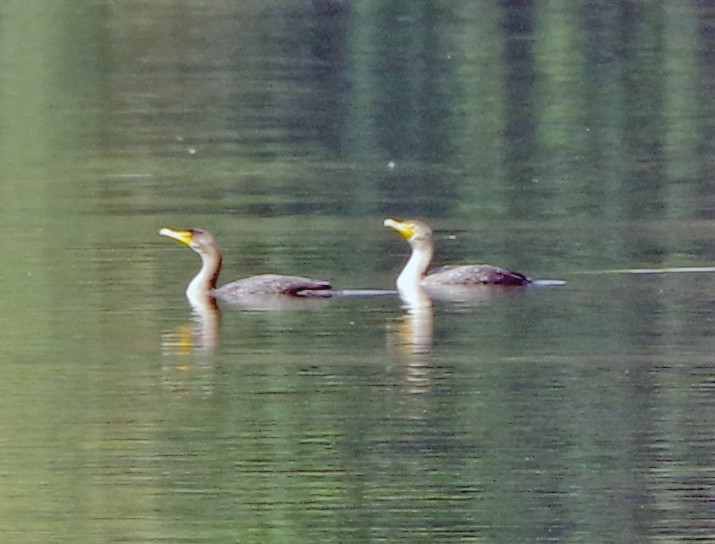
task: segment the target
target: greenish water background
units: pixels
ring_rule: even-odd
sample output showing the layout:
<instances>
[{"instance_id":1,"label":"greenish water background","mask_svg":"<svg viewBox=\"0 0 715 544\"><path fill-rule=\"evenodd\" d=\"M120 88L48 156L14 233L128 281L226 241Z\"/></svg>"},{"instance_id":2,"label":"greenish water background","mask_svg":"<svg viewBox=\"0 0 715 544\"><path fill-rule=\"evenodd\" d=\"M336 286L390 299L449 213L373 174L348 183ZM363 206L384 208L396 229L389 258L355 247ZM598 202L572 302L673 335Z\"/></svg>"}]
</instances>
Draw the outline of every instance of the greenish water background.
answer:
<instances>
[{"instance_id":1,"label":"greenish water background","mask_svg":"<svg viewBox=\"0 0 715 544\"><path fill-rule=\"evenodd\" d=\"M0 9L0 193L3 294L0 316L1 537L15 542L671 542L713 539L714 276L708 272L638 275L621 272L630 268L703 267L715 264L713 216L713 8L706 2L510 2L78 1L4 3ZM182 291L198 267L197 256L156 234L161 226L209 228L225 250L225 280L267 271L317 275L345 287L391 288L408 247L380 224L386 216L420 216L435 226L439 263L490 261L538 277L567 279L565 288L532 290L464 305L439 303L426 315L407 314L397 298L339 300L288 312L250 312L227 308L193 317Z\"/></svg>"}]
</instances>

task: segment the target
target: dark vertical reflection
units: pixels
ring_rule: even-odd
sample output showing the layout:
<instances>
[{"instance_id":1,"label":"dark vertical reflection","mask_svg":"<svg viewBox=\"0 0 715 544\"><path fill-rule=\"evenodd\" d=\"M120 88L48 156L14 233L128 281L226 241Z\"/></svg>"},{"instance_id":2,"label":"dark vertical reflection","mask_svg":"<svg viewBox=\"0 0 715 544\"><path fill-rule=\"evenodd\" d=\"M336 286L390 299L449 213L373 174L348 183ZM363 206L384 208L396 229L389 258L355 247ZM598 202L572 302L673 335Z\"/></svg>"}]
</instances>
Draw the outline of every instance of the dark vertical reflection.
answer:
<instances>
[{"instance_id":1,"label":"dark vertical reflection","mask_svg":"<svg viewBox=\"0 0 715 544\"><path fill-rule=\"evenodd\" d=\"M533 46L534 22L535 12L531 0L507 0L502 3L503 15L503 28L506 38L504 57L505 128L505 183L508 187L507 200L511 217L525 218L538 216L538 202L529 198L524 198L524 194L530 192L530 186L535 175L533 159L536 145L536 127L534 119L534 97L536 76Z\"/></svg>"},{"instance_id":2,"label":"dark vertical reflection","mask_svg":"<svg viewBox=\"0 0 715 544\"><path fill-rule=\"evenodd\" d=\"M665 178L663 145L664 141L663 96L663 81L661 75L663 68L663 14L661 8L628 2L625 6L620 23L620 41L625 57L625 121L626 139L624 143L630 159L629 168L623 181L622 191L627 217L634 219L663 217L665 210L664 194Z\"/></svg>"},{"instance_id":3,"label":"dark vertical reflection","mask_svg":"<svg viewBox=\"0 0 715 544\"><path fill-rule=\"evenodd\" d=\"M624 122L624 101L622 80L624 69L623 50L620 42L619 25L623 3L604 0L594 0L583 3L580 33L583 37L584 75L585 105L584 122L587 129L584 152L593 174L585 176L581 189L584 195L584 207L592 216L611 217L618 211L613 202L613 187L617 184L625 153L622 145Z\"/></svg>"},{"instance_id":4,"label":"dark vertical reflection","mask_svg":"<svg viewBox=\"0 0 715 544\"><path fill-rule=\"evenodd\" d=\"M441 19L439 10L433 2L416 3L408 2L393 2L385 5L373 22L379 29L379 44L375 51L375 67L379 80L379 101L375 115L383 127L379 138L383 148L394 161L415 160L427 162L440 162L447 159L448 141L444 135L446 115L449 110L448 95L439 91L444 82L445 62L438 35Z\"/></svg>"},{"instance_id":5,"label":"dark vertical reflection","mask_svg":"<svg viewBox=\"0 0 715 544\"><path fill-rule=\"evenodd\" d=\"M347 74L349 67L346 55L346 43L351 20L351 4L333 0L315 0L302 5L287 17L285 31L282 35L281 53L286 57L296 57L297 65L278 75L278 79L289 86L297 85L296 92L291 95L292 106L284 125L297 137L316 142L325 149L332 152L340 152L343 147L346 110L345 98L348 90Z\"/></svg>"},{"instance_id":6,"label":"dark vertical reflection","mask_svg":"<svg viewBox=\"0 0 715 544\"><path fill-rule=\"evenodd\" d=\"M571 266L590 271L664 261L704 265L704 254L688 250L712 238L710 222L671 221L659 206L685 199L687 219L713 216L713 2L682 3L699 28L697 48L663 42L663 2L583 2L587 23L553 8L556 3L500 2L501 26L493 13L474 25L489 0L473 1L470 21L448 12L459 2L375 3L363 18L360 54L350 47L360 2L99 0L91 2L0 3L4 280L2 410L6 439L0 454L6 500L0 500L3 532L42 542L48 534L79 544L101 540L163 541L350 542L556 541L631 542L707 538L713 535L713 442L715 386L712 275L572 274L562 291L532 291L476 308L441 305L429 316L412 315L396 330L412 353L391 353L384 348L385 323L402 315L398 300L333 301L315 312L223 312L222 343L207 357L184 356L187 347L214 348L219 315L205 312L192 332L169 338L182 354L159 355L158 337L188 318L181 291L198 263L155 242L158 223L216 225L230 248L231 278L262 271L313 272L365 286L390 285L407 252L402 243L387 247L374 214L384 205L392 213L441 215L440 251L471 261L482 247L499 251L502 220L548 217L550 236L536 220L515 231L529 266L556 246L548 272ZM672 145L672 96L698 103L678 129L698 134ZM569 34L556 45L583 43L587 54L556 56L543 72L544 41ZM542 124L543 89L562 89L567 100ZM474 161L462 161L480 132L496 143ZM682 60L699 68L675 80L662 77L663 65L676 66ZM589 176L600 180L579 208L571 199ZM469 34L452 66L448 34ZM553 170L552 192L540 192L532 177ZM672 155L699 165L671 175ZM472 131L455 130L454 117L468 111ZM354 111L347 94L361 104L359 125L342 120ZM464 101L458 75L479 84ZM583 128L592 132L559 149L557 144ZM480 158L496 154L488 177ZM565 166L551 170L543 164L564 158ZM573 89L587 88L587 98L574 100ZM667 221L599 221L634 217ZM369 142L358 153L348 142Z\"/></svg>"},{"instance_id":7,"label":"dark vertical reflection","mask_svg":"<svg viewBox=\"0 0 715 544\"><path fill-rule=\"evenodd\" d=\"M715 186L712 182L712 173L715 169L715 106L712 99L713 89L715 89L715 0L699 0L698 23L698 43L700 47L698 63L702 77L697 90L697 94L701 102L700 106L706 114L700 116L698 131L698 156L704 158L699 167L699 192L702 197L698 199L701 211L699 215L711 219L715 217L715 205L712 200L715 193Z\"/></svg>"},{"instance_id":8,"label":"dark vertical reflection","mask_svg":"<svg viewBox=\"0 0 715 544\"><path fill-rule=\"evenodd\" d=\"M455 107L451 68L441 33L447 28L449 12L436 2L393 2L376 11L372 23L377 26L377 44L372 52L376 85L374 111L368 113L374 117L379 151L396 170L387 172L380 182L383 194L391 203L392 213L401 213L398 208L410 210L410 214L440 214L445 212L448 198L456 193L454 181L445 168L433 171L413 171L404 169L404 165L425 164L447 165L454 155L452 115Z\"/></svg>"}]
</instances>

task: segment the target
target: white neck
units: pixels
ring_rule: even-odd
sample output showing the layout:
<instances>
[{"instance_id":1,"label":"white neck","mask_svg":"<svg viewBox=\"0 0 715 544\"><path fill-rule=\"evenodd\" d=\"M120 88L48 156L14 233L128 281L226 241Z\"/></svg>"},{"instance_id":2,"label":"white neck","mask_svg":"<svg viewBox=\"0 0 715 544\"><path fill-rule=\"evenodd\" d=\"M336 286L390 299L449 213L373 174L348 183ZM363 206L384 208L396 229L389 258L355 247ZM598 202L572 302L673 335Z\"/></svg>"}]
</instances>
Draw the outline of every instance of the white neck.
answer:
<instances>
[{"instance_id":1,"label":"white neck","mask_svg":"<svg viewBox=\"0 0 715 544\"><path fill-rule=\"evenodd\" d=\"M422 286L418 284L412 284L406 287L404 286L398 286L398 292L403 304L403 308L410 314L414 312L420 312L432 306L432 300Z\"/></svg>"},{"instance_id":2,"label":"white neck","mask_svg":"<svg viewBox=\"0 0 715 544\"><path fill-rule=\"evenodd\" d=\"M198 274L192 280L186 288L186 295L189 300L198 299L207 295L211 290L215 288L221 265L221 261L219 257L218 263L215 259L201 255L202 266Z\"/></svg>"},{"instance_id":3,"label":"white neck","mask_svg":"<svg viewBox=\"0 0 715 544\"><path fill-rule=\"evenodd\" d=\"M397 279L397 284L398 290L410 291L415 289L415 287L419 287L432 259L433 253L433 248L427 248L413 249L409 259L407 263L400 274Z\"/></svg>"}]
</instances>

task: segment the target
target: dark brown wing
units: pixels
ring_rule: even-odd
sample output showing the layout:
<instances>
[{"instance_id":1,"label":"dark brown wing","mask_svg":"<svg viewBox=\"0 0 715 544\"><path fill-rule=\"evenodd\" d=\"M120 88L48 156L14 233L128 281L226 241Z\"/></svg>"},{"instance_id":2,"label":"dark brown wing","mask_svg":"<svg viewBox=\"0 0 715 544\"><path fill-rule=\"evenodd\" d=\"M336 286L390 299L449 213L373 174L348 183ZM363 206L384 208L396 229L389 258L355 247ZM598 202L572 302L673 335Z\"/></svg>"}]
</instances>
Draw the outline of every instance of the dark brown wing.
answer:
<instances>
[{"instance_id":1,"label":"dark brown wing","mask_svg":"<svg viewBox=\"0 0 715 544\"><path fill-rule=\"evenodd\" d=\"M531 280L524 274L489 265L461 265L456 266L446 266L429 272L423 281L427 285L457 285L461 286L478 285L490 285L517 286L530 284Z\"/></svg>"},{"instance_id":2,"label":"dark brown wing","mask_svg":"<svg viewBox=\"0 0 715 544\"><path fill-rule=\"evenodd\" d=\"M325 296L325 294L316 294L319 292L332 290L332 286L329 282L298 276L292 276L269 274L263 274L235 281L220 287L213 291L213 296L225 300L236 299L248 295L277 295L300 296Z\"/></svg>"}]
</instances>

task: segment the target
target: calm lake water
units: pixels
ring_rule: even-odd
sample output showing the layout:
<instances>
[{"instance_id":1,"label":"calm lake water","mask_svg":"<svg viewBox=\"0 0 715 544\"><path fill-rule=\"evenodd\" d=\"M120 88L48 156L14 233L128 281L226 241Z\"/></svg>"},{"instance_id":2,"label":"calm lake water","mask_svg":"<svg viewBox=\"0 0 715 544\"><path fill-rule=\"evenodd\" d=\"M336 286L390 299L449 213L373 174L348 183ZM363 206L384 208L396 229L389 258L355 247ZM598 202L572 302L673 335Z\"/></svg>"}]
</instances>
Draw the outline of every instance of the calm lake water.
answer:
<instances>
[{"instance_id":1,"label":"calm lake water","mask_svg":"<svg viewBox=\"0 0 715 544\"><path fill-rule=\"evenodd\" d=\"M715 278L715 137L715 12L709 2L376 2L63 0L55 2L7 2L1 5L0 159L3 263L0 364L0 540L25 543L172 542L406 542L715 542ZM197 255L158 234L159 227L201 227L214 232L225 253L223 281L261 272L297 273L327 279L341 287L391 289L410 248L381 222L385 216L420 217L434 226L438 263L487 262L517 269L533 277L566 280L566 286L493 292L467 302L439 302L418 312L404 308L398 296L332 299L271 312L225 306L191 310L183 290L199 267Z\"/></svg>"}]
</instances>

